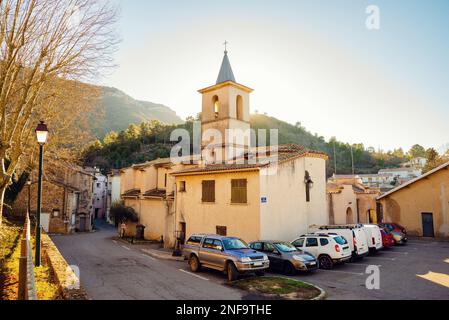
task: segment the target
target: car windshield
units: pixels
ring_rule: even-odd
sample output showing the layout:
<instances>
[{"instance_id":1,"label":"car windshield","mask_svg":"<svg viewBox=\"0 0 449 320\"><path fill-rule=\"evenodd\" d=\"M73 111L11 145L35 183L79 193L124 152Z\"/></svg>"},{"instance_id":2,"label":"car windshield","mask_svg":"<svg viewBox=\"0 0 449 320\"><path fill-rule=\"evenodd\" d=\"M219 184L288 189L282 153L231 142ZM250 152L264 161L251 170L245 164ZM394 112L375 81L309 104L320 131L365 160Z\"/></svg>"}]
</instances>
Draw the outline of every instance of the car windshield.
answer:
<instances>
[{"instance_id":1,"label":"car windshield","mask_svg":"<svg viewBox=\"0 0 449 320\"><path fill-rule=\"evenodd\" d=\"M298 251L292 244L284 242L280 242L278 243L274 243L274 244L279 251L284 252L294 252Z\"/></svg>"},{"instance_id":2,"label":"car windshield","mask_svg":"<svg viewBox=\"0 0 449 320\"><path fill-rule=\"evenodd\" d=\"M334 237L334 239L338 244L343 245L347 244L347 243L346 239L340 236L336 236L338 237Z\"/></svg>"},{"instance_id":3,"label":"car windshield","mask_svg":"<svg viewBox=\"0 0 449 320\"><path fill-rule=\"evenodd\" d=\"M223 242L224 248L227 250L234 250L247 249L248 247L248 246L243 240L237 239L224 239Z\"/></svg>"}]
</instances>

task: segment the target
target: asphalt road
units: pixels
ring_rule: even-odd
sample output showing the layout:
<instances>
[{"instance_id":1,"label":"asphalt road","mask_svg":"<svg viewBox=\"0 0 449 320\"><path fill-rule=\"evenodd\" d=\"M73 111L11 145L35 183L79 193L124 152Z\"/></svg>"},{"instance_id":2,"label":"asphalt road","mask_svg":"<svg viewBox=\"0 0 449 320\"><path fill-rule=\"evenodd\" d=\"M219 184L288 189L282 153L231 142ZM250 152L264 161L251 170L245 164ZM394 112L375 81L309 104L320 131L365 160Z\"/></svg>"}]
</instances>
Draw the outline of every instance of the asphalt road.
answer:
<instances>
[{"instance_id":1,"label":"asphalt road","mask_svg":"<svg viewBox=\"0 0 449 320\"><path fill-rule=\"evenodd\" d=\"M64 236L52 236L53 240L70 265L79 267L81 284L85 289L91 299L98 300L236 300L241 299L241 293L218 283L197 275L190 274L183 268L184 264L158 260L143 254L138 246L131 246L111 240L116 234L115 229L101 224L101 231L93 233Z\"/></svg>"},{"instance_id":2,"label":"asphalt road","mask_svg":"<svg viewBox=\"0 0 449 320\"><path fill-rule=\"evenodd\" d=\"M142 246L132 246L111 240L116 234L116 229L102 225L101 232L68 236L52 237L55 243L68 262L79 267L81 282L91 298L120 300L124 299L151 300L167 299L184 300L204 300L211 299L218 300L249 299L258 298L243 294L224 285L226 278L222 273L206 269L197 274L190 273L186 262L158 260L141 253ZM299 274L293 278L317 285L327 291L329 300L412 300L429 299L434 300L449 299L449 243L419 240L411 240L408 245L385 250L356 262L337 266L332 270L318 270L311 274ZM366 286L368 266L378 266L380 289L369 290Z\"/></svg>"}]
</instances>

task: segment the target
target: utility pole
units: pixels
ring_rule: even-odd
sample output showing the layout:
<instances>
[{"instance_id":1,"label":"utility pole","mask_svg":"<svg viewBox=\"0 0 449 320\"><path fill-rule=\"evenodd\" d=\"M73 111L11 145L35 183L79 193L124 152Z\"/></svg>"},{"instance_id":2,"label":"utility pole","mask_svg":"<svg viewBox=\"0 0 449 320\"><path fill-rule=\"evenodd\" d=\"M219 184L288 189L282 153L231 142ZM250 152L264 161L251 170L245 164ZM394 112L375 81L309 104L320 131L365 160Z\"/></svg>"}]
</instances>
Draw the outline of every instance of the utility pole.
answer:
<instances>
[{"instance_id":1,"label":"utility pole","mask_svg":"<svg viewBox=\"0 0 449 320\"><path fill-rule=\"evenodd\" d=\"M335 169L334 174L337 175L337 162L336 153L336 149L335 140L333 143L334 159L334 167Z\"/></svg>"},{"instance_id":2,"label":"utility pole","mask_svg":"<svg viewBox=\"0 0 449 320\"><path fill-rule=\"evenodd\" d=\"M352 170L352 174L355 175L355 171L354 158L353 150L353 146L352 145L350 146L351 154Z\"/></svg>"}]
</instances>

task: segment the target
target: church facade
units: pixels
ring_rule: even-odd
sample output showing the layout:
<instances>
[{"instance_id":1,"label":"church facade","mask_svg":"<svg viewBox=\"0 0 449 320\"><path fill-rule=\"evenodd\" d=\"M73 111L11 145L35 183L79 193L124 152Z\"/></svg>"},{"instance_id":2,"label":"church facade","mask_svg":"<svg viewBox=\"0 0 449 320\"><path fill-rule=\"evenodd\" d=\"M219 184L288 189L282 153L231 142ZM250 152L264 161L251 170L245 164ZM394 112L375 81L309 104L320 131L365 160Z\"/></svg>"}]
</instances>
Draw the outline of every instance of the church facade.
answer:
<instances>
[{"instance_id":1,"label":"church facade","mask_svg":"<svg viewBox=\"0 0 449 320\"><path fill-rule=\"evenodd\" d=\"M248 242L261 239L290 240L329 222L326 199L326 154L296 145L274 145L267 147L254 147L254 137L250 133L250 95L254 90L238 83L235 79L226 51L216 84L198 91L202 96L202 116L201 120L202 136L200 160L196 163L176 164L170 159L162 159L121 170L122 198L139 213L141 223L146 226L146 237L152 240L163 237L165 246L172 247L194 233L218 234L239 237Z\"/></svg>"}]
</instances>

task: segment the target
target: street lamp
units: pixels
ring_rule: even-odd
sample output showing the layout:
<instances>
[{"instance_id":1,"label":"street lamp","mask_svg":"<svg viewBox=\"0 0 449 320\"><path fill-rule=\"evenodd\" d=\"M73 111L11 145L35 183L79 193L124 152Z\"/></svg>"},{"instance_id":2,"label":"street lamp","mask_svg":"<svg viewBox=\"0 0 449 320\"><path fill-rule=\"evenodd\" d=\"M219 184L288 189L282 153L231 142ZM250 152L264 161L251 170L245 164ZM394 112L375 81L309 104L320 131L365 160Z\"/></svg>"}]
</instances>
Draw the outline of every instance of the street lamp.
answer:
<instances>
[{"instance_id":1,"label":"street lamp","mask_svg":"<svg viewBox=\"0 0 449 320\"><path fill-rule=\"evenodd\" d=\"M35 131L36 133L37 140L39 144L39 162L38 185L38 196L37 200L36 223L36 241L35 262L35 266L38 267L41 265L41 226L40 222L41 214L42 192L42 186L43 164L43 147L47 140L48 134L48 129L43 120L38 125Z\"/></svg>"}]
</instances>

